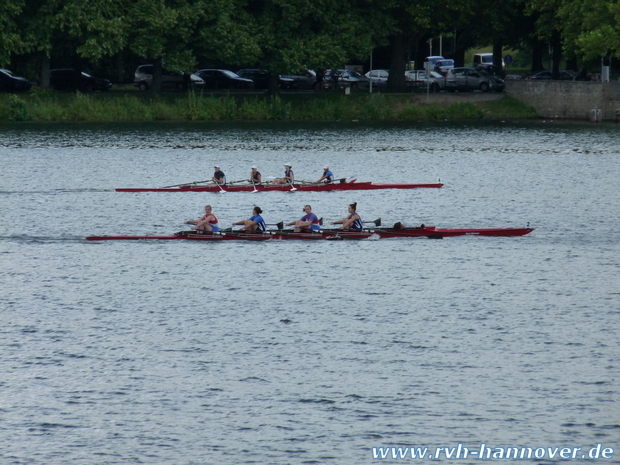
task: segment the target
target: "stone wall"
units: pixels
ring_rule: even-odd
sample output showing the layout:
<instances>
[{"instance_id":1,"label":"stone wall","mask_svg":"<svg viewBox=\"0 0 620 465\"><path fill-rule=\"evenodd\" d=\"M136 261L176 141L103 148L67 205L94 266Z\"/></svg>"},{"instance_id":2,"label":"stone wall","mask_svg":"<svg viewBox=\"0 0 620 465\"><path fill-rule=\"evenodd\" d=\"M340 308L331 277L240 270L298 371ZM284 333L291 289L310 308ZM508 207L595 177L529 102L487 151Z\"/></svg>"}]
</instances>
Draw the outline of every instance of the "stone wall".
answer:
<instances>
[{"instance_id":1,"label":"stone wall","mask_svg":"<svg viewBox=\"0 0 620 465\"><path fill-rule=\"evenodd\" d=\"M542 117L560 119L575 119L595 121L613 121L620 122L620 82L603 83L599 82L563 81L506 80L506 93L512 97L534 108Z\"/></svg>"}]
</instances>

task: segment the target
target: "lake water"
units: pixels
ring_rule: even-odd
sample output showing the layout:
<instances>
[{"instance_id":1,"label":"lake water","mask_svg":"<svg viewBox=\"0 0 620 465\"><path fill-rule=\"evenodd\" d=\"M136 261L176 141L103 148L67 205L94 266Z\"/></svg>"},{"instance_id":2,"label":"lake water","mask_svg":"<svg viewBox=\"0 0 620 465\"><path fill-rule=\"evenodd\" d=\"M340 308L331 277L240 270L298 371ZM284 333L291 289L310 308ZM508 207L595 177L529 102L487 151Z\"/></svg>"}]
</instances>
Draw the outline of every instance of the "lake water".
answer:
<instances>
[{"instance_id":1,"label":"lake water","mask_svg":"<svg viewBox=\"0 0 620 465\"><path fill-rule=\"evenodd\" d=\"M620 132L617 126L540 123L527 124L341 125L0 125L0 464L353 464L374 463L372 448L392 446L494 447L618 447L620 435L620 318ZM512 238L470 237L353 241L196 243L185 241L91 243L85 236L167 234L187 228L183 221L201 216L205 204L211 204L224 227L250 216L253 205L260 205L268 223L298 219L307 202L327 221L342 219L353 201L364 219L448 227L536 227L531 235ZM116 193L116 187L155 187L209 179L217 162L231 181L245 179L254 163L267 179L282 175L284 162L292 163L297 179L316 180L328 162L337 176L380 182L446 183L443 189L355 191L324 193ZM620 451L602 463L620 463ZM445 463L477 463L471 457Z\"/></svg>"}]
</instances>

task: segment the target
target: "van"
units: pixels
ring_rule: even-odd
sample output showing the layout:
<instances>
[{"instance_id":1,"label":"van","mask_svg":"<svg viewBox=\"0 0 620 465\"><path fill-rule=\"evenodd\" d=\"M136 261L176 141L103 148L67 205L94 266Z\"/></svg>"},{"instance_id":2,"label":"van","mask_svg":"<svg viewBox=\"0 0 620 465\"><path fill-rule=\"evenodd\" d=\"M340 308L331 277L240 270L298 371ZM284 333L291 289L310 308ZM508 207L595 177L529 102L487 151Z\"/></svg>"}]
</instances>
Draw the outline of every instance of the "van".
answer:
<instances>
[{"instance_id":1,"label":"van","mask_svg":"<svg viewBox=\"0 0 620 465\"><path fill-rule=\"evenodd\" d=\"M433 70L437 62L441 60L445 60L443 56L429 56L424 59L424 67L423 69L429 72Z\"/></svg>"},{"instance_id":2,"label":"van","mask_svg":"<svg viewBox=\"0 0 620 465\"><path fill-rule=\"evenodd\" d=\"M474 55L473 60L473 67L479 67L486 68L493 65L493 53L479 53ZM502 67L505 71L505 64L502 58Z\"/></svg>"}]
</instances>

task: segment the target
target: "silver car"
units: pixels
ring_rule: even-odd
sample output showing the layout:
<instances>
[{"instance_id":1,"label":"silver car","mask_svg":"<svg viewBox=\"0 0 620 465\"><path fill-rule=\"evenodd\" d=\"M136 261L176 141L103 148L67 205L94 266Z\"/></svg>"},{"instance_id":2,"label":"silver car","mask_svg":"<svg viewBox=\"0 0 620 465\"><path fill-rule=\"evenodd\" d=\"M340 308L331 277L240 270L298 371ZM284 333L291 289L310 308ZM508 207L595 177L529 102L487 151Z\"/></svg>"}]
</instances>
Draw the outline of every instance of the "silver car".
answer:
<instances>
[{"instance_id":1,"label":"silver car","mask_svg":"<svg viewBox=\"0 0 620 465\"><path fill-rule=\"evenodd\" d=\"M432 92L439 92L446 89L446 81L445 77L435 71L431 71L427 74L425 70L410 70L405 72L406 81L408 86L409 86L423 90L428 90Z\"/></svg>"},{"instance_id":2,"label":"silver car","mask_svg":"<svg viewBox=\"0 0 620 465\"><path fill-rule=\"evenodd\" d=\"M470 91L479 90L483 92L493 91L500 92L504 90L505 86L504 80L496 76L492 75L481 69L473 68L454 68L448 71L446 78L446 88L449 92L462 91Z\"/></svg>"},{"instance_id":3,"label":"silver car","mask_svg":"<svg viewBox=\"0 0 620 465\"><path fill-rule=\"evenodd\" d=\"M162 67L161 76L161 85L163 89L167 88L169 89L186 90L188 87L193 86L204 87L204 80L195 74L187 74L179 72L170 71ZM134 75L134 86L138 87L139 90L144 91L148 90L152 85L154 65L150 64L142 65L137 68Z\"/></svg>"}]
</instances>

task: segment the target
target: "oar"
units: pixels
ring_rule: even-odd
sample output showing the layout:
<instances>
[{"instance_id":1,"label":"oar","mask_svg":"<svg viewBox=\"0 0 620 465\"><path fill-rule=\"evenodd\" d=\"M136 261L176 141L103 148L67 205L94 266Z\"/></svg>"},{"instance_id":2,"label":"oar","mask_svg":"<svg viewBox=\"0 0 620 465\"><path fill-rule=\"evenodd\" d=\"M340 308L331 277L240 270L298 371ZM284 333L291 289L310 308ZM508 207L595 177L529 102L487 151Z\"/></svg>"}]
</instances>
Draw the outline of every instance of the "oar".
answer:
<instances>
[{"instance_id":1,"label":"oar","mask_svg":"<svg viewBox=\"0 0 620 465\"><path fill-rule=\"evenodd\" d=\"M281 222L273 224L268 224L266 223L267 226L275 226L279 229L277 230L283 230L284 226L284 224L282 220Z\"/></svg>"},{"instance_id":2,"label":"oar","mask_svg":"<svg viewBox=\"0 0 620 465\"><path fill-rule=\"evenodd\" d=\"M175 185L161 187L163 188L182 187L198 184L208 182L212 180L210 179L208 179L208 180L192 182L183 184L179 184Z\"/></svg>"},{"instance_id":3,"label":"oar","mask_svg":"<svg viewBox=\"0 0 620 465\"><path fill-rule=\"evenodd\" d=\"M252 178L251 181L252 181L253 189L254 189L252 193L256 193L259 191L256 188L255 181L254 183L254 178Z\"/></svg>"},{"instance_id":4,"label":"oar","mask_svg":"<svg viewBox=\"0 0 620 465\"><path fill-rule=\"evenodd\" d=\"M293 182L290 182L291 187L290 191L292 192L298 190L294 187Z\"/></svg>"},{"instance_id":5,"label":"oar","mask_svg":"<svg viewBox=\"0 0 620 465\"><path fill-rule=\"evenodd\" d=\"M242 182L248 182L248 180L246 179L241 179L243 180L234 181L227 183L230 184L234 184Z\"/></svg>"},{"instance_id":6,"label":"oar","mask_svg":"<svg viewBox=\"0 0 620 465\"><path fill-rule=\"evenodd\" d=\"M369 223L374 223L376 227L381 226L381 218L379 218L373 221L363 221L364 224Z\"/></svg>"},{"instance_id":7,"label":"oar","mask_svg":"<svg viewBox=\"0 0 620 465\"><path fill-rule=\"evenodd\" d=\"M222 187L220 184L220 183L217 182L217 180L214 180L215 184L219 187L221 192L224 193L226 192Z\"/></svg>"}]
</instances>

